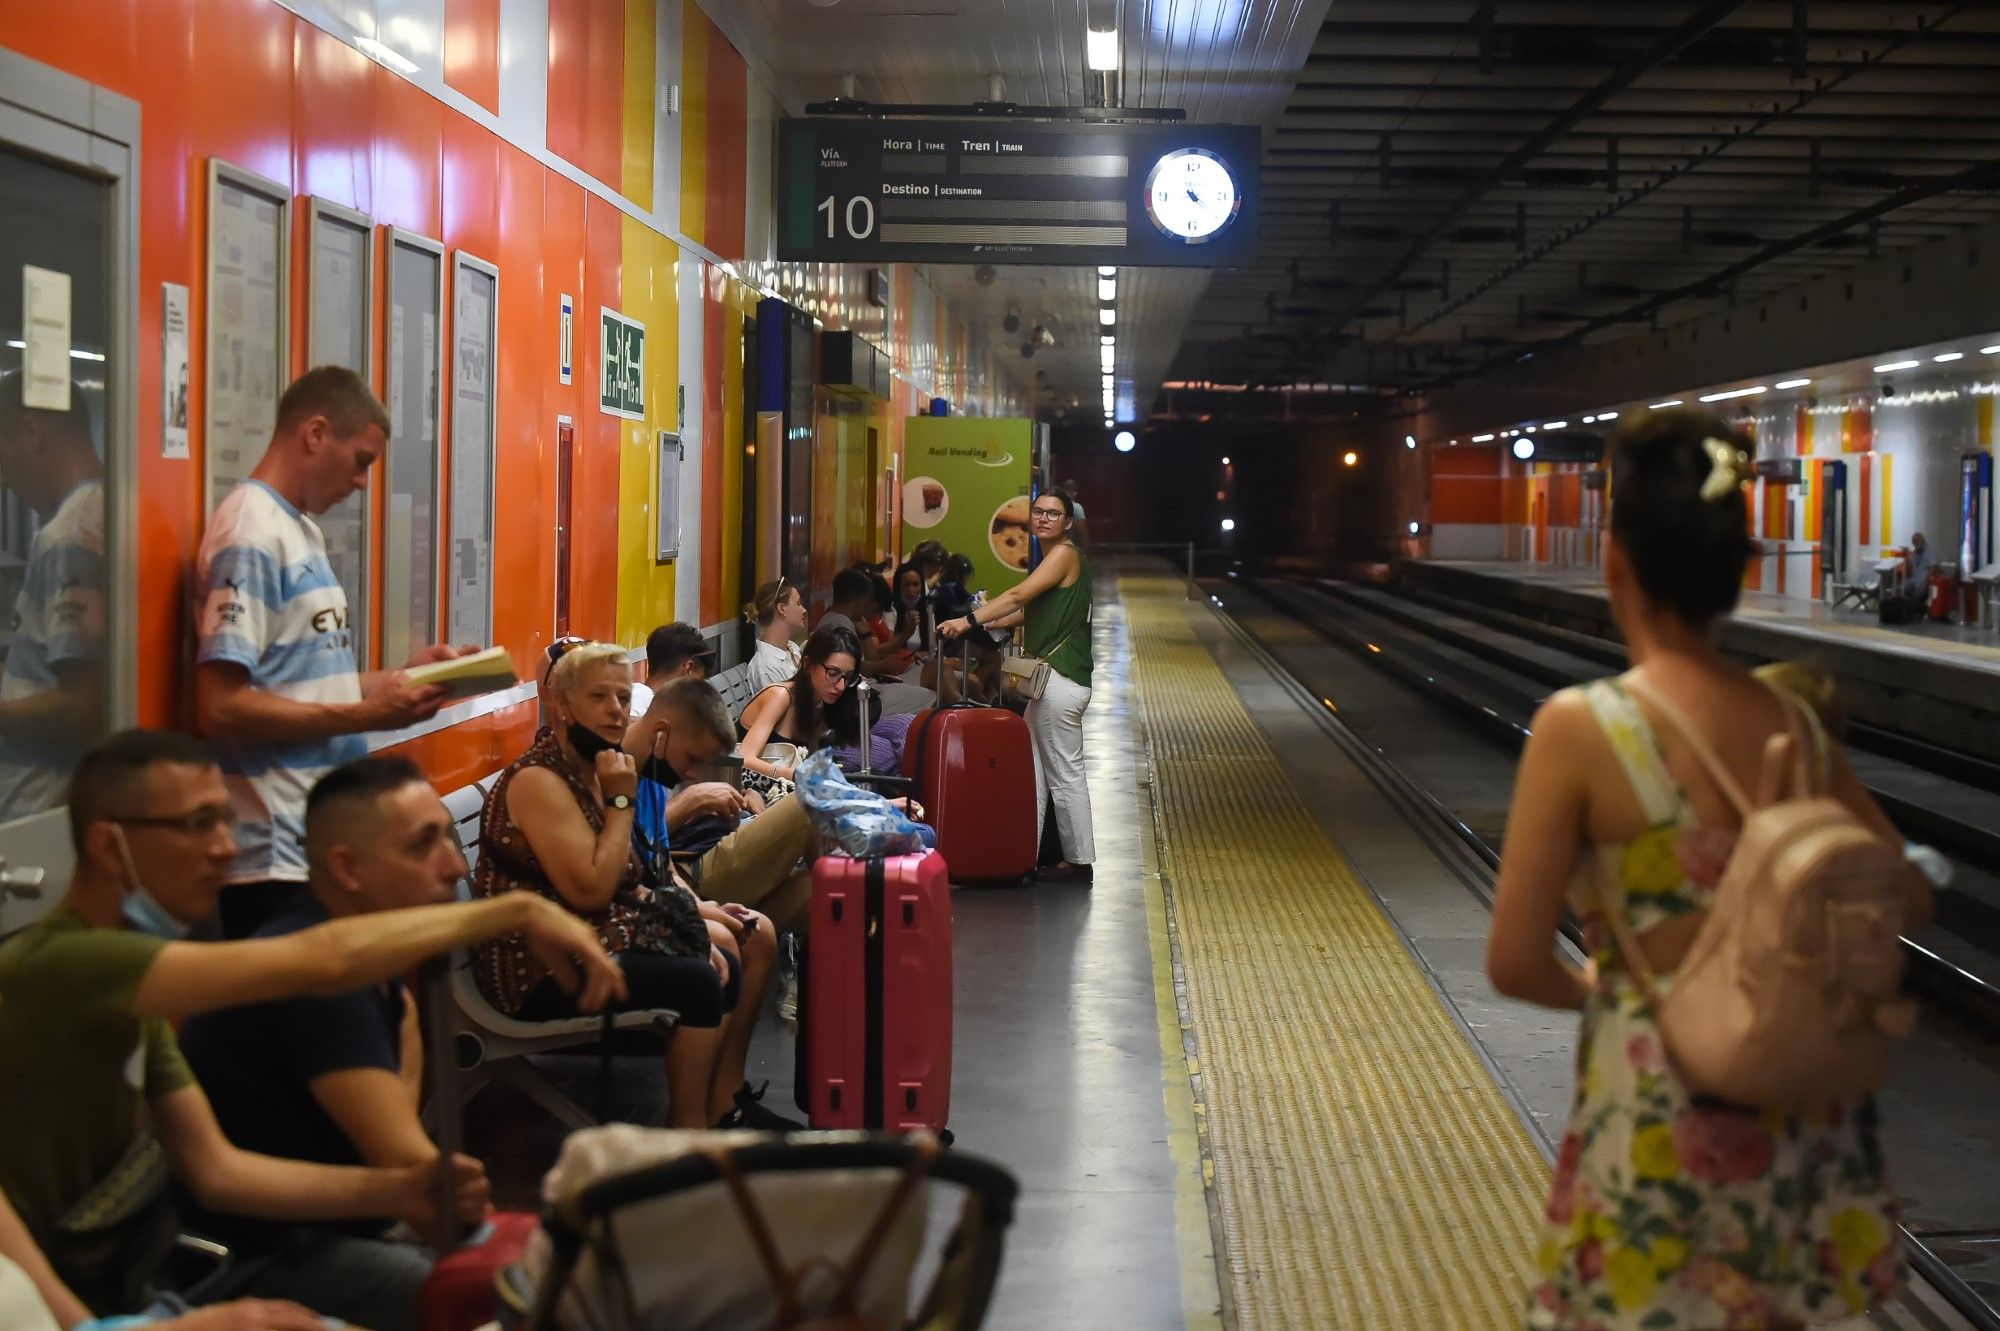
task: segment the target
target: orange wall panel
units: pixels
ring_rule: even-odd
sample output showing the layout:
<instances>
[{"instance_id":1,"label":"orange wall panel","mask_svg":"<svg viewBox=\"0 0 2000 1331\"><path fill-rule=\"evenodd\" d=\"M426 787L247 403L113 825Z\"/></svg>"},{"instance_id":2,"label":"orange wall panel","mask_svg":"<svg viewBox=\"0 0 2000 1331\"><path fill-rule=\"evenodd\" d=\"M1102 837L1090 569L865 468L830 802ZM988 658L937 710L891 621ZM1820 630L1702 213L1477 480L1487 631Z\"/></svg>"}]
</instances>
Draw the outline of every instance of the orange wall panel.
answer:
<instances>
[{"instance_id":1,"label":"orange wall panel","mask_svg":"<svg viewBox=\"0 0 2000 1331\"><path fill-rule=\"evenodd\" d=\"M588 76L589 36L589 0L551 0L548 10L549 36L545 140L548 150L568 161L581 165L584 160L585 89Z\"/></svg>"},{"instance_id":2,"label":"orange wall panel","mask_svg":"<svg viewBox=\"0 0 2000 1331\"><path fill-rule=\"evenodd\" d=\"M577 454L572 484L576 523L571 608L572 630L583 636L610 639L616 634L616 541L586 539L591 532L616 531L619 496L619 454L622 420L601 413L591 386L598 384L602 355L599 308L622 309L623 214L613 205L592 195L585 195L585 284L576 311L578 352L575 377L586 387L577 417Z\"/></svg>"},{"instance_id":3,"label":"orange wall panel","mask_svg":"<svg viewBox=\"0 0 2000 1331\"><path fill-rule=\"evenodd\" d=\"M493 114L499 113L499 53L501 0L445 0L444 74L447 84Z\"/></svg>"},{"instance_id":4,"label":"orange wall panel","mask_svg":"<svg viewBox=\"0 0 2000 1331\"><path fill-rule=\"evenodd\" d=\"M709 41L707 134L708 138L705 219L706 244L722 256L735 259L744 255L745 236L748 97L746 62L718 32Z\"/></svg>"},{"instance_id":5,"label":"orange wall panel","mask_svg":"<svg viewBox=\"0 0 2000 1331\"><path fill-rule=\"evenodd\" d=\"M595 178L615 188L621 183L624 151L624 5L600 2L589 3L588 62L584 98L582 166Z\"/></svg>"}]
</instances>

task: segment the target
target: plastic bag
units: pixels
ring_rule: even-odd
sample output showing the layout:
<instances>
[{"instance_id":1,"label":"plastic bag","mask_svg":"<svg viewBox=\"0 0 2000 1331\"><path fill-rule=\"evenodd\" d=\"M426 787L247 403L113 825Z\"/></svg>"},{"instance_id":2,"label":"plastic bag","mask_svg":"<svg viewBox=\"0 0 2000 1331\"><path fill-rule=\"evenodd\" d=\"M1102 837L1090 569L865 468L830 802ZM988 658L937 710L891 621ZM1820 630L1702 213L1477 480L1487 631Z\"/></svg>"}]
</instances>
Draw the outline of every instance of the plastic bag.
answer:
<instances>
[{"instance_id":1,"label":"plastic bag","mask_svg":"<svg viewBox=\"0 0 2000 1331\"><path fill-rule=\"evenodd\" d=\"M917 853L927 848L926 830L880 795L851 784L840 771L831 752L824 749L813 754L796 768L797 797L803 804L815 829L842 853L854 858L880 858Z\"/></svg>"}]
</instances>

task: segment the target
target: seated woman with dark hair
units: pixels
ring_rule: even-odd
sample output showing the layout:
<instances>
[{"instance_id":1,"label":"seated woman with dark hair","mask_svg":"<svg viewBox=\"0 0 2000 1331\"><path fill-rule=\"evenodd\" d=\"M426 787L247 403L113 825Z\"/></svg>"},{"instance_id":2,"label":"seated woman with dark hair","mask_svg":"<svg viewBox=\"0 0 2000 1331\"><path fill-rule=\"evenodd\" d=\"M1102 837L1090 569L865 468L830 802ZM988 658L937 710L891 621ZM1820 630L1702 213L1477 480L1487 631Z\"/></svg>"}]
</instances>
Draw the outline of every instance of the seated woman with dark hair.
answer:
<instances>
[{"instance_id":1,"label":"seated woman with dark hair","mask_svg":"<svg viewBox=\"0 0 2000 1331\"><path fill-rule=\"evenodd\" d=\"M633 759L619 747L629 723L630 671L620 647L600 643L571 644L549 672L545 690L548 721L527 752L504 771L486 799L473 891L482 896L523 888L549 898L589 920L626 975L629 1009L671 1009L681 1018L666 1050L670 1127L797 1126L764 1111L749 1095L741 1066L722 1068L730 1024L755 1015L775 961L775 934L768 919L743 908L703 902L675 881L648 884L632 836L638 776ZM475 974L483 994L501 1011L531 1022L576 1016L574 1004L515 934L479 947Z\"/></svg>"},{"instance_id":2,"label":"seated woman with dark hair","mask_svg":"<svg viewBox=\"0 0 2000 1331\"><path fill-rule=\"evenodd\" d=\"M826 709L839 700L857 678L862 648L853 633L842 627L822 626L805 641L798 672L788 682L767 686L745 706L738 722L746 783L757 777L785 788L795 779L795 759L820 744L827 725ZM763 756L771 745L789 745L796 751L793 759Z\"/></svg>"}]
</instances>

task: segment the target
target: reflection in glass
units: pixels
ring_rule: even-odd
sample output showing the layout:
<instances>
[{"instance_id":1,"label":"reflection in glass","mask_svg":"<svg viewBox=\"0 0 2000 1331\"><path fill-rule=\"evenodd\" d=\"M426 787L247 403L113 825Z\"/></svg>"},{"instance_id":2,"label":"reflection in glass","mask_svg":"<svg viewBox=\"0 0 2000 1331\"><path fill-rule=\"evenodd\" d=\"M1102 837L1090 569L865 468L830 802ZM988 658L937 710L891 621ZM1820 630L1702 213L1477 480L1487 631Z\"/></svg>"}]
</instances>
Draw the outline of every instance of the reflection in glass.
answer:
<instances>
[{"instance_id":1,"label":"reflection in glass","mask_svg":"<svg viewBox=\"0 0 2000 1331\"><path fill-rule=\"evenodd\" d=\"M0 823L60 805L70 767L102 725L106 644L106 583L103 467L86 386L73 382L67 412L24 407L22 373L12 369L0 375L0 564L12 605L0 678Z\"/></svg>"}]
</instances>

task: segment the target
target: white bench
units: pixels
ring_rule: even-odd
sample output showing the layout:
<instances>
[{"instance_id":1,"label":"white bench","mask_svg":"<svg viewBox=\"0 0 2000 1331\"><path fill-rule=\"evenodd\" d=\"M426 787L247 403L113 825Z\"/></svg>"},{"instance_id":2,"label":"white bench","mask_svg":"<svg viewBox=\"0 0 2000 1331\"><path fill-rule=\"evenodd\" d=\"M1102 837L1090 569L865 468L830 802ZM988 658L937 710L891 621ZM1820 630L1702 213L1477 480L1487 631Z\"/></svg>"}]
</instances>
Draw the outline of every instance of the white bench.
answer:
<instances>
[{"instance_id":1,"label":"white bench","mask_svg":"<svg viewBox=\"0 0 2000 1331\"><path fill-rule=\"evenodd\" d=\"M540 1022L520 1021L495 1009L480 990L473 973L473 953L464 949L450 958L451 990L460 1020L449 1034L449 1045L457 1065L460 1109L484 1087L498 1080L515 1087L572 1130L595 1126L598 1119L558 1088L529 1058L597 1044L607 1033L601 1015ZM469 865L477 863L481 817L486 796L499 777L497 773L444 796ZM678 1023L678 1014L669 1010L641 1010L615 1014L610 1023L611 1032L652 1032L665 1041ZM460 897L470 899L470 881L461 881Z\"/></svg>"}]
</instances>

